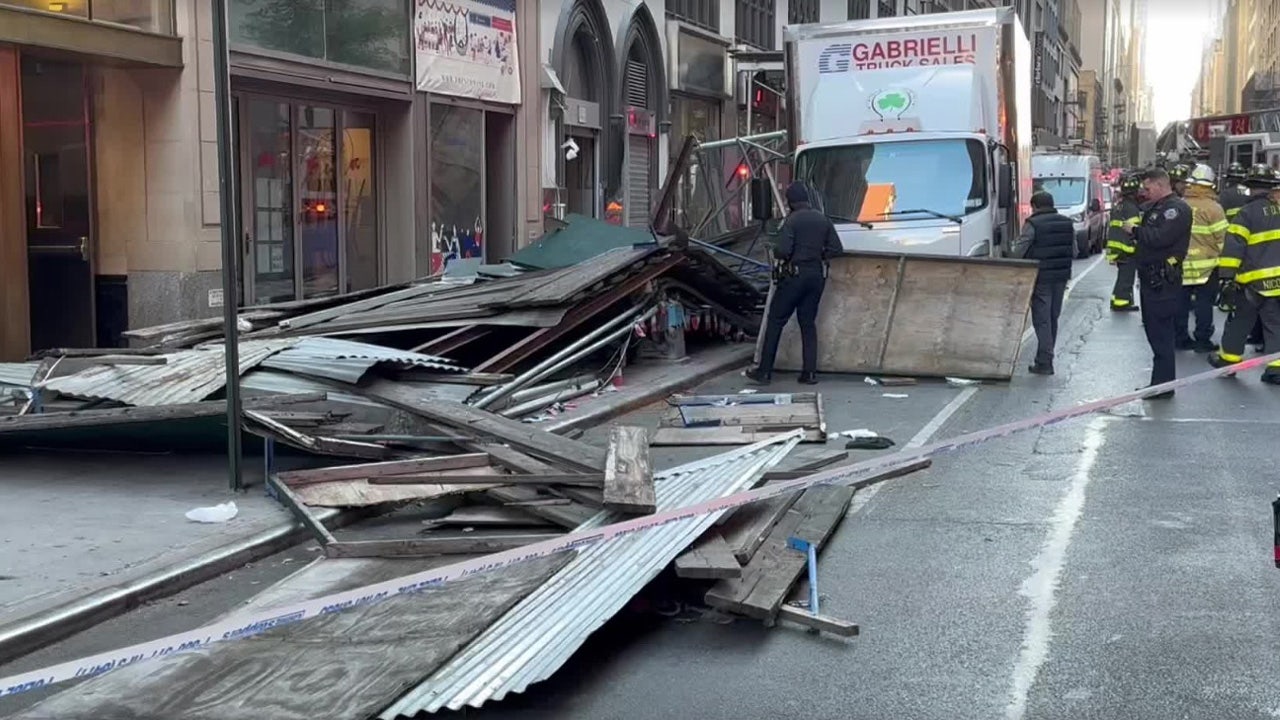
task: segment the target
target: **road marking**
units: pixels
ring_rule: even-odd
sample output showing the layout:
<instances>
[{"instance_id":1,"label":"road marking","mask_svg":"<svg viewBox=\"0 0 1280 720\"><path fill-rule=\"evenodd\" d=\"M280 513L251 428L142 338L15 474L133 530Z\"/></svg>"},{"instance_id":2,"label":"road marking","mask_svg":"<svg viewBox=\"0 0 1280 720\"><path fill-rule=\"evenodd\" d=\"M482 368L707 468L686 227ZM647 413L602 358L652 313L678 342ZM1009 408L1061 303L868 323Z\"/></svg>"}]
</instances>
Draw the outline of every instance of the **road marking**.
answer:
<instances>
[{"instance_id":1,"label":"road marking","mask_svg":"<svg viewBox=\"0 0 1280 720\"><path fill-rule=\"evenodd\" d=\"M1006 720L1022 720L1026 714L1029 694L1041 668L1047 659L1053 634L1051 617L1056 601L1056 591L1074 531L1085 506L1085 493L1104 438L1105 418L1096 417L1087 425L1082 453L1066 493L1062 497L1052 517L1049 534L1039 554L1030 563L1035 570L1022 584L1019 593L1030 601L1021 649L1013 671L1011 698L1005 712Z\"/></svg>"},{"instance_id":2,"label":"road marking","mask_svg":"<svg viewBox=\"0 0 1280 720\"><path fill-rule=\"evenodd\" d=\"M1063 300L1064 305L1078 283L1102 263L1105 257L1100 255L1093 260L1082 272L1071 279L1065 288ZM1021 342L1024 344L1034 337L1034 327L1028 327L1024 332Z\"/></svg>"}]
</instances>

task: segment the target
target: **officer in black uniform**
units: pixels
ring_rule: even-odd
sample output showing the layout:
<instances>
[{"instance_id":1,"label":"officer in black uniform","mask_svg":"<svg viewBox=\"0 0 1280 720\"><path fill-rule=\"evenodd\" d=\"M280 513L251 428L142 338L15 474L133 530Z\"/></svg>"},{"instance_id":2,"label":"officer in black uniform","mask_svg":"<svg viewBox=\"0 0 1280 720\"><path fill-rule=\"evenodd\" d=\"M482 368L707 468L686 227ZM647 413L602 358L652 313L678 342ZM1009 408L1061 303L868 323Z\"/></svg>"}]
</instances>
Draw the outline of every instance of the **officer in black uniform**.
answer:
<instances>
[{"instance_id":1,"label":"officer in black uniform","mask_svg":"<svg viewBox=\"0 0 1280 720\"><path fill-rule=\"evenodd\" d=\"M1176 379L1176 322L1179 312L1182 283L1181 266L1189 247L1193 214L1187 204L1174 193L1169 172L1154 167L1143 174L1143 190L1148 201L1139 224L1131 220L1123 225L1134 241L1136 266L1141 296L1141 314L1146 335L1153 354L1153 364L1150 381L1151 387ZM1151 397L1151 399L1165 399L1174 396L1172 390Z\"/></svg>"},{"instance_id":2,"label":"officer in black uniform","mask_svg":"<svg viewBox=\"0 0 1280 720\"><path fill-rule=\"evenodd\" d=\"M825 214L810 207L808 192L800 182L794 182L787 187L786 198L791 210L783 225L779 242L775 249L774 286L759 366L744 373L752 381L761 384L769 384L782 331L792 314L796 315L801 337L803 363L799 381L803 384L817 384L817 334L816 319L825 284L829 259L842 253L843 248L833 224Z\"/></svg>"}]
</instances>

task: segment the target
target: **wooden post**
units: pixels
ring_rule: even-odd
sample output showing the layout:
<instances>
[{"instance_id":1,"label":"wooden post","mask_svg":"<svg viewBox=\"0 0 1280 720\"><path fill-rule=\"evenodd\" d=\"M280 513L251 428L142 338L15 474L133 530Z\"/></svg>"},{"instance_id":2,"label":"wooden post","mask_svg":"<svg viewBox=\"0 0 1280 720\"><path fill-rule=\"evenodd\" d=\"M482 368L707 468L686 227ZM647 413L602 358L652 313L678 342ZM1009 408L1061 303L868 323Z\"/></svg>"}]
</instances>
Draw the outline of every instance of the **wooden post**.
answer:
<instances>
[{"instance_id":1,"label":"wooden post","mask_svg":"<svg viewBox=\"0 0 1280 720\"><path fill-rule=\"evenodd\" d=\"M612 429L606 459L603 497L605 507L616 511L637 514L650 514L656 511L656 496L649 453L648 434L645 428L629 426L620 426Z\"/></svg>"}]
</instances>

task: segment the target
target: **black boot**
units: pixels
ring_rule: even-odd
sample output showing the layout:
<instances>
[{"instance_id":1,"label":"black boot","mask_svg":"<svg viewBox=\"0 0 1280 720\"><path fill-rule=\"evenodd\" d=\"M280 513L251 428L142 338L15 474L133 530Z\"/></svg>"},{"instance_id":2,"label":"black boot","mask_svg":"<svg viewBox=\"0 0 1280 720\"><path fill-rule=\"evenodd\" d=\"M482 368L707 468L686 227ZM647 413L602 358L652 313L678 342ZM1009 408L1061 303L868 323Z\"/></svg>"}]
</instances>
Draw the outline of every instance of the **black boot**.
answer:
<instances>
[{"instance_id":1,"label":"black boot","mask_svg":"<svg viewBox=\"0 0 1280 720\"><path fill-rule=\"evenodd\" d=\"M1272 385L1280 386L1280 371L1275 371L1267 370L1261 377L1261 382Z\"/></svg>"},{"instance_id":2,"label":"black boot","mask_svg":"<svg viewBox=\"0 0 1280 720\"><path fill-rule=\"evenodd\" d=\"M744 371L743 374L748 380L757 385L768 385L771 381L771 376L767 373L762 373L758 367Z\"/></svg>"},{"instance_id":3,"label":"black boot","mask_svg":"<svg viewBox=\"0 0 1280 720\"><path fill-rule=\"evenodd\" d=\"M818 384L818 380L816 372L801 372L798 377L798 383L806 385L814 385Z\"/></svg>"},{"instance_id":4,"label":"black boot","mask_svg":"<svg viewBox=\"0 0 1280 720\"><path fill-rule=\"evenodd\" d=\"M1213 352L1208 355L1207 361L1212 367L1220 369L1232 365L1233 363L1222 358L1218 352ZM1223 377L1234 377L1235 373L1226 373Z\"/></svg>"},{"instance_id":5,"label":"black boot","mask_svg":"<svg viewBox=\"0 0 1280 720\"><path fill-rule=\"evenodd\" d=\"M1175 342L1175 346L1177 350L1191 350L1195 348L1195 341L1189 336L1185 336L1178 338Z\"/></svg>"},{"instance_id":6,"label":"black boot","mask_svg":"<svg viewBox=\"0 0 1280 720\"><path fill-rule=\"evenodd\" d=\"M1049 376L1054 375L1055 373L1053 366L1048 364L1034 363L1028 367L1028 371L1032 374L1038 375Z\"/></svg>"},{"instance_id":7,"label":"black boot","mask_svg":"<svg viewBox=\"0 0 1280 720\"><path fill-rule=\"evenodd\" d=\"M1215 352L1219 349L1219 345L1209 340L1202 340L1200 341L1196 341L1193 348L1196 353L1202 354Z\"/></svg>"}]
</instances>

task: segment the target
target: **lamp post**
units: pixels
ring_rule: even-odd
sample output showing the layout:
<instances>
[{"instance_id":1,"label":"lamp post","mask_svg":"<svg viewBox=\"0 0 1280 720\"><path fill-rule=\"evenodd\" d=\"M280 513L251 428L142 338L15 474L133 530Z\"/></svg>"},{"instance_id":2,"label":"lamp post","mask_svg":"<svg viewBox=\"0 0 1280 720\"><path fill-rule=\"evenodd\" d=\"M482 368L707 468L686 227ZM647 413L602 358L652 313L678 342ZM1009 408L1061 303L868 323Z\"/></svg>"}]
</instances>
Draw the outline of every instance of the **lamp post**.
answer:
<instances>
[{"instance_id":1,"label":"lamp post","mask_svg":"<svg viewBox=\"0 0 1280 720\"><path fill-rule=\"evenodd\" d=\"M234 176L232 122L230 102L227 13L226 0L212 0L214 71L219 177L224 327L226 415L228 428L227 445L229 484L233 491L243 490L241 467L243 455L241 440L241 422L242 412L240 388L238 341L238 300L237 267L238 263L236 181Z\"/></svg>"}]
</instances>

